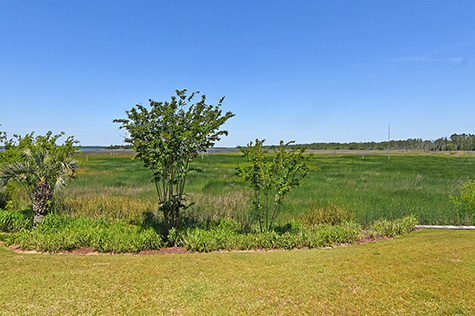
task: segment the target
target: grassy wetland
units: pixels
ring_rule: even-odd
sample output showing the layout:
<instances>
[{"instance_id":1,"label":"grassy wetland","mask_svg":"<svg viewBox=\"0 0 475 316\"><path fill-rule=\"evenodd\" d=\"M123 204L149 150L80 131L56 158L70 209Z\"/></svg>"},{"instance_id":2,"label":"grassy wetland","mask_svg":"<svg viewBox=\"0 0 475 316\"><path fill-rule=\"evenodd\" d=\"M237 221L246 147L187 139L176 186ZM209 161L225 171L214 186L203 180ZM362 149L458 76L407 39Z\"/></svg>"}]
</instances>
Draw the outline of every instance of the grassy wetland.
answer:
<instances>
[{"instance_id":1,"label":"grassy wetland","mask_svg":"<svg viewBox=\"0 0 475 316\"><path fill-rule=\"evenodd\" d=\"M123 253L135 253L175 246L195 251L314 248L357 242L366 238L402 235L412 231L416 224L440 224L473 225L475 221L473 214L465 213L451 202L450 196L458 196L462 183L473 174L475 158L469 154L456 156L418 153L394 153L389 160L385 154L314 154L311 159L313 170L300 186L291 191L285 199L272 229L261 232L251 209L253 192L236 171L238 164L246 164L239 152L210 152L194 160L185 191L190 206L182 211L180 224L164 234L162 213L158 211L158 201L150 172L142 166L142 162L134 159L132 153L120 154L111 152L98 154L92 153L75 155L81 165L75 181L53 201L52 212L37 229L31 230L32 213L28 209L26 198L21 199L20 189L14 192L10 210L0 211L0 230L9 234L0 237L9 245L18 245L21 249L53 252L89 248L100 252ZM267 159L272 159L272 154L268 153Z\"/></svg>"},{"instance_id":2,"label":"grassy wetland","mask_svg":"<svg viewBox=\"0 0 475 316\"><path fill-rule=\"evenodd\" d=\"M461 184L469 177L475 178L475 155L468 154L456 156L445 154L405 153L392 154L390 160L386 154L316 154L312 159L313 165L321 170L311 172L302 185L291 192L284 202L282 212L277 219L279 224L304 216L306 212L327 207L331 205L340 209L363 226L382 218L395 219L413 214L421 224L475 224L475 219L459 211L450 200L449 195L457 195ZM103 216L129 219L147 212L154 212L157 208L157 200L149 170L143 168L141 161L132 159L132 154L81 154L74 157L83 164L76 178L61 197L61 202L58 206L62 213L81 216ZM240 222L248 222L252 191L244 181L236 175L237 163L245 163L238 152L211 152L195 159L192 167L198 170L189 173L185 190L188 194L187 201L195 204L186 211L187 215L199 219L232 218Z\"/></svg>"}]
</instances>

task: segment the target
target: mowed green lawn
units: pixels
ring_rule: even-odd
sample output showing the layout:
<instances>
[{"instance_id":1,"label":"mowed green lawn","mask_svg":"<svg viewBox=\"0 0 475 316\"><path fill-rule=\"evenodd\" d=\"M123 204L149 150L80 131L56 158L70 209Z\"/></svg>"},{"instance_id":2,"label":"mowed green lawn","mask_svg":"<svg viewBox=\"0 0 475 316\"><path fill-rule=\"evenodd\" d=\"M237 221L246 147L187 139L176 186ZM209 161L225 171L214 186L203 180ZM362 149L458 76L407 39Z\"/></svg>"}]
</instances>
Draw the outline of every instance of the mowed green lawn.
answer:
<instances>
[{"instance_id":1,"label":"mowed green lawn","mask_svg":"<svg viewBox=\"0 0 475 316\"><path fill-rule=\"evenodd\" d=\"M350 315L475 315L475 231L424 230L391 240L385 240L374 243L329 249L239 253L199 253L145 256L129 255L18 254L0 245L0 315L7 315Z\"/></svg>"}]
</instances>

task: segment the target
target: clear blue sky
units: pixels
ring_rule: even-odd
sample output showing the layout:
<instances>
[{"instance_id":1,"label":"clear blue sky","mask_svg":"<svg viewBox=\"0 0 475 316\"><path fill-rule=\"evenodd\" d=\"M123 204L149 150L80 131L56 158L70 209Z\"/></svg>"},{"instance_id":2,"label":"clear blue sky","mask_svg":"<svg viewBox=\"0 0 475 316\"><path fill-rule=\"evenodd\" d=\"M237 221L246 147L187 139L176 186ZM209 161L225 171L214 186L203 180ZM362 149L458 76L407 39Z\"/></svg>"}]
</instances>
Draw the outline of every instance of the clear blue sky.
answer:
<instances>
[{"instance_id":1,"label":"clear blue sky","mask_svg":"<svg viewBox=\"0 0 475 316\"><path fill-rule=\"evenodd\" d=\"M244 0L236 1L82 1L44 0L40 1L2 0L0 7L0 130L22 134L32 131L42 134L48 130L74 135L84 145L106 145L123 143L124 132L111 120L125 117L125 111L138 103L147 104L149 99L168 100L176 89L201 90L214 105L221 96L226 96L223 108L237 114L224 127L231 133L217 144L223 146L244 145L256 138L265 138L268 144L291 140L301 143L318 142L381 141L386 139L389 121L392 139L420 138L433 139L455 133L475 133L475 1L379 1L337 1L275 1Z\"/></svg>"}]
</instances>

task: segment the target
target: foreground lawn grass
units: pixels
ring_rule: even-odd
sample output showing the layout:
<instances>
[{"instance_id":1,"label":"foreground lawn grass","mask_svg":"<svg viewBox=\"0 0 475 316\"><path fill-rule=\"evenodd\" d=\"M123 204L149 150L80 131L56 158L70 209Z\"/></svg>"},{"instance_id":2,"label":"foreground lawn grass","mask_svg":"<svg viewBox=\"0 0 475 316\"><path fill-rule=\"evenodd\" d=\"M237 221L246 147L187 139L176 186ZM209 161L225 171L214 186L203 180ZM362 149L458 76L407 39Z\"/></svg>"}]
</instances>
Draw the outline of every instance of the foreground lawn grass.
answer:
<instances>
[{"instance_id":1,"label":"foreground lawn grass","mask_svg":"<svg viewBox=\"0 0 475 316\"><path fill-rule=\"evenodd\" d=\"M0 315L118 315L175 315L304 315L308 314L343 315L349 314L368 315L475 315L475 231L463 231L425 230L391 240L368 244L330 249L249 253L199 253L159 256L105 255L91 256L50 254L17 254L0 245Z\"/></svg>"}]
</instances>

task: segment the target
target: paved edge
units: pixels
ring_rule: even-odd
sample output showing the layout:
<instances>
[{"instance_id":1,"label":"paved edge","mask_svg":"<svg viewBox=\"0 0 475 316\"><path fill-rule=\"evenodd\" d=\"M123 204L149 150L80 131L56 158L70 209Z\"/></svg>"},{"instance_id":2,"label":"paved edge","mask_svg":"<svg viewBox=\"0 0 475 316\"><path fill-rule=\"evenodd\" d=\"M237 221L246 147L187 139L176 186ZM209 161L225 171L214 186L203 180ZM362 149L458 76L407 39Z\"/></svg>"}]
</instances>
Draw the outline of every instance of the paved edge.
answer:
<instances>
[{"instance_id":1,"label":"paved edge","mask_svg":"<svg viewBox=\"0 0 475 316\"><path fill-rule=\"evenodd\" d=\"M475 230L475 226L460 226L442 225L417 225L414 227L421 229L443 229L462 230Z\"/></svg>"}]
</instances>

